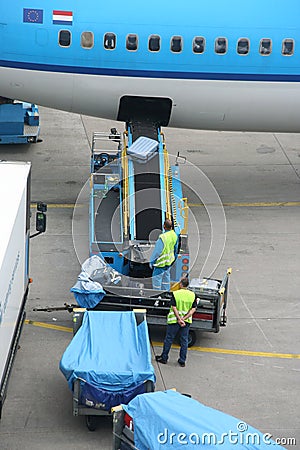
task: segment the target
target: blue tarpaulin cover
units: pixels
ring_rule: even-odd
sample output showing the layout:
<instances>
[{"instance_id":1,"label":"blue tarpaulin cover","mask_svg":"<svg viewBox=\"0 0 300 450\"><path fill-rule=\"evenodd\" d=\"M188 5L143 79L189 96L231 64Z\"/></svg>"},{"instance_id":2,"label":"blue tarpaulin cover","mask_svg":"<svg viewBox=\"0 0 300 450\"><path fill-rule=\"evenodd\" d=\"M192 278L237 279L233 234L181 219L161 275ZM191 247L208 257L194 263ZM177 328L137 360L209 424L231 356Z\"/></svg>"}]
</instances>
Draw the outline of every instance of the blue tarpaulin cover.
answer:
<instances>
[{"instance_id":1,"label":"blue tarpaulin cover","mask_svg":"<svg viewBox=\"0 0 300 450\"><path fill-rule=\"evenodd\" d=\"M274 443L269 434L264 434L242 421L224 413L206 406L195 400L174 391L149 393L137 396L126 405L122 405L124 410L133 418L135 446L138 450L174 449L192 449L205 447L214 449L216 448L230 450L234 449L265 450L272 448L284 448Z\"/></svg>"},{"instance_id":2,"label":"blue tarpaulin cover","mask_svg":"<svg viewBox=\"0 0 300 450\"><path fill-rule=\"evenodd\" d=\"M93 308L104 298L105 292L102 286L99 282L91 280L88 273L83 270L79 275L76 284L72 287L70 291L74 294L75 299L79 306L85 308Z\"/></svg>"},{"instance_id":3,"label":"blue tarpaulin cover","mask_svg":"<svg viewBox=\"0 0 300 450\"><path fill-rule=\"evenodd\" d=\"M93 387L115 392L136 387L148 380L155 382L155 376L154 369L151 363L151 353L146 319L137 325L134 312L98 311L85 311L82 324L62 356L60 363L60 369L68 381L69 387L73 391L73 383L76 378L84 380Z\"/></svg>"},{"instance_id":4,"label":"blue tarpaulin cover","mask_svg":"<svg viewBox=\"0 0 300 450\"><path fill-rule=\"evenodd\" d=\"M110 411L113 406L117 406L121 404L126 404L136 396L147 392L146 383L144 382L135 387L123 389L118 391L112 391L105 389L96 388L88 383L80 379L79 405L82 405L101 410Z\"/></svg>"}]
</instances>

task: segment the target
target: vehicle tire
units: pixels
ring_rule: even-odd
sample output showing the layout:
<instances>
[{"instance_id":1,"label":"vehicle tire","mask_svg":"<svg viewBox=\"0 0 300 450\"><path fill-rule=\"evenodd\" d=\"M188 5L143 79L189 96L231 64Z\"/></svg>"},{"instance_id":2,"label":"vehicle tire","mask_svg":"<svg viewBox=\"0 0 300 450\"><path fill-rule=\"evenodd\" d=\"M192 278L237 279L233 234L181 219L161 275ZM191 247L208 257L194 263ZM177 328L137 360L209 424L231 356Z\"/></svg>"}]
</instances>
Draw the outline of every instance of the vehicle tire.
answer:
<instances>
[{"instance_id":1,"label":"vehicle tire","mask_svg":"<svg viewBox=\"0 0 300 450\"><path fill-rule=\"evenodd\" d=\"M194 330L190 330L189 332L188 341L188 347L192 347L196 342L197 338L196 332ZM177 334L176 339L177 344L180 345L180 336L181 335Z\"/></svg>"},{"instance_id":2,"label":"vehicle tire","mask_svg":"<svg viewBox=\"0 0 300 450\"><path fill-rule=\"evenodd\" d=\"M188 347L192 347L196 342L197 336L195 331L194 330L190 330L189 332L188 341Z\"/></svg>"},{"instance_id":3,"label":"vehicle tire","mask_svg":"<svg viewBox=\"0 0 300 450\"><path fill-rule=\"evenodd\" d=\"M89 415L87 415L86 418L86 424L89 431L95 431L97 427L97 416Z\"/></svg>"},{"instance_id":4,"label":"vehicle tire","mask_svg":"<svg viewBox=\"0 0 300 450\"><path fill-rule=\"evenodd\" d=\"M146 382L146 393L154 392L155 390L155 386L153 382L154 381L148 380Z\"/></svg>"}]
</instances>

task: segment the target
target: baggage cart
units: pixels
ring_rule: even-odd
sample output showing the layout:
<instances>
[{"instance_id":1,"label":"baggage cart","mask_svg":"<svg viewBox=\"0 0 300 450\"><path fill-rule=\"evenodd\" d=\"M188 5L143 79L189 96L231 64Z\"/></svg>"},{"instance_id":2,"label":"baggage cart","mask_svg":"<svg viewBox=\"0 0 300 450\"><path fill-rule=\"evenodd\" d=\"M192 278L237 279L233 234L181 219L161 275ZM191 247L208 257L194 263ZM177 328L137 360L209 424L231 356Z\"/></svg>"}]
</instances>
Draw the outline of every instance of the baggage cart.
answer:
<instances>
[{"instance_id":1,"label":"baggage cart","mask_svg":"<svg viewBox=\"0 0 300 450\"><path fill-rule=\"evenodd\" d=\"M233 448L252 450L266 450L277 444L271 438L271 434L263 433L251 426L232 416L207 406L190 397L172 390L166 390L137 396L126 405L120 405L113 409L113 427L112 450L143 450L163 448L181 448L191 449L204 447L229 450ZM276 448L283 449L279 444Z\"/></svg>"},{"instance_id":2,"label":"baggage cart","mask_svg":"<svg viewBox=\"0 0 300 450\"><path fill-rule=\"evenodd\" d=\"M225 327L227 322L226 312L229 283L229 277L232 271L230 267L222 279L215 279L211 278L201 279L192 279L190 284L189 289L195 292L197 300L197 308L193 316L193 320L190 326L189 339L189 347L193 346L197 339L197 332L204 331L218 333L221 327ZM154 290L137 287L125 287L117 285L113 287L113 294L109 294L110 286L103 286L106 292L101 301L95 308L101 310L131 310L138 307L146 308L147 313L147 322L149 325L166 326L167 315L170 309L171 292L166 292L158 293Z\"/></svg>"},{"instance_id":3,"label":"baggage cart","mask_svg":"<svg viewBox=\"0 0 300 450\"><path fill-rule=\"evenodd\" d=\"M83 309L75 309L73 318L74 328L74 337L61 358L60 368L67 380L73 396L73 416L85 416L88 430L95 431L97 423L97 416L110 415L112 407L122 403L127 403L138 394L154 391L155 379L154 369L151 363L151 353L145 312L144 310L123 312L111 311L87 311Z\"/></svg>"}]
</instances>

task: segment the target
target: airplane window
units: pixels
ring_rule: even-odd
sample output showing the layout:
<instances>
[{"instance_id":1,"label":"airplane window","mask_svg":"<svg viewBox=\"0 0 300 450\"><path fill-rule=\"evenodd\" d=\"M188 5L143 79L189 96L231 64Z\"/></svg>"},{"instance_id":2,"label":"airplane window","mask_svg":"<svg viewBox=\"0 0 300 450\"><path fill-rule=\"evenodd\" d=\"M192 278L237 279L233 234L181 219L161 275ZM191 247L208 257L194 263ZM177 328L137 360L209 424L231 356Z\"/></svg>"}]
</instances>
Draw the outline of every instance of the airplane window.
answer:
<instances>
[{"instance_id":1,"label":"airplane window","mask_svg":"<svg viewBox=\"0 0 300 450\"><path fill-rule=\"evenodd\" d=\"M104 36L104 47L105 49L114 50L116 46L116 35L113 33L106 33Z\"/></svg>"},{"instance_id":2,"label":"airplane window","mask_svg":"<svg viewBox=\"0 0 300 450\"><path fill-rule=\"evenodd\" d=\"M137 35L133 34L129 34L127 37L126 42L126 46L127 50L132 51L136 51L138 47L138 39Z\"/></svg>"},{"instance_id":3,"label":"airplane window","mask_svg":"<svg viewBox=\"0 0 300 450\"><path fill-rule=\"evenodd\" d=\"M182 37L180 36L173 36L171 40L171 51L177 53L178 53L182 51Z\"/></svg>"},{"instance_id":4,"label":"airplane window","mask_svg":"<svg viewBox=\"0 0 300 450\"><path fill-rule=\"evenodd\" d=\"M196 53L200 53L200 54L204 52L205 50L205 39L202 37L195 37L193 41L193 52Z\"/></svg>"},{"instance_id":5,"label":"airplane window","mask_svg":"<svg viewBox=\"0 0 300 450\"><path fill-rule=\"evenodd\" d=\"M60 30L59 33L59 45L63 47L69 47L71 44L71 34L69 30Z\"/></svg>"},{"instance_id":6,"label":"airplane window","mask_svg":"<svg viewBox=\"0 0 300 450\"><path fill-rule=\"evenodd\" d=\"M292 39L284 39L282 43L282 55L286 56L290 56L294 54L294 40Z\"/></svg>"},{"instance_id":7,"label":"airplane window","mask_svg":"<svg viewBox=\"0 0 300 450\"><path fill-rule=\"evenodd\" d=\"M245 55L249 53L250 45L250 44L249 40L245 38L242 38L238 40L237 47L237 53L241 55Z\"/></svg>"},{"instance_id":8,"label":"airplane window","mask_svg":"<svg viewBox=\"0 0 300 450\"><path fill-rule=\"evenodd\" d=\"M227 50L227 39L223 37L220 37L215 40L215 52L219 54L225 54Z\"/></svg>"},{"instance_id":9,"label":"airplane window","mask_svg":"<svg viewBox=\"0 0 300 450\"><path fill-rule=\"evenodd\" d=\"M160 36L156 35L152 35L149 37L148 46L149 51L156 52L160 50Z\"/></svg>"},{"instance_id":10,"label":"airplane window","mask_svg":"<svg viewBox=\"0 0 300 450\"><path fill-rule=\"evenodd\" d=\"M266 56L271 54L271 46L272 42L271 39L262 39L260 42L260 49L259 47L260 54Z\"/></svg>"},{"instance_id":11,"label":"airplane window","mask_svg":"<svg viewBox=\"0 0 300 450\"><path fill-rule=\"evenodd\" d=\"M91 48L94 46L94 36L92 32L83 32L81 35L81 46L84 48L90 49Z\"/></svg>"}]
</instances>

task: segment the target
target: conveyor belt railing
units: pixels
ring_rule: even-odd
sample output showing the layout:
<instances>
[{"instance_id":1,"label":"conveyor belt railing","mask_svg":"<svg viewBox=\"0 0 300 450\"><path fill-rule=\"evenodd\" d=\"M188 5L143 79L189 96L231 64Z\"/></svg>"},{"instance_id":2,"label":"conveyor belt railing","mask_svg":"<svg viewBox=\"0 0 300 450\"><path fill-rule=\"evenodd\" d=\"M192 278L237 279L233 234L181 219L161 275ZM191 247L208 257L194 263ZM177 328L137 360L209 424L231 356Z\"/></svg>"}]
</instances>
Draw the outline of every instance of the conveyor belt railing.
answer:
<instances>
[{"instance_id":1,"label":"conveyor belt railing","mask_svg":"<svg viewBox=\"0 0 300 450\"><path fill-rule=\"evenodd\" d=\"M188 213L189 209L187 199L185 197L181 199L179 206L180 214L181 216L184 220L184 227L181 231L181 234L186 235L188 234Z\"/></svg>"},{"instance_id":2,"label":"conveyor belt railing","mask_svg":"<svg viewBox=\"0 0 300 450\"><path fill-rule=\"evenodd\" d=\"M123 188L123 217L124 237L126 238L128 237L129 223L129 183L128 178L129 174L128 167L128 162L127 149L126 140L127 132L124 132L123 137L123 147L121 156L122 160L123 180L122 178Z\"/></svg>"},{"instance_id":3,"label":"conveyor belt railing","mask_svg":"<svg viewBox=\"0 0 300 450\"><path fill-rule=\"evenodd\" d=\"M164 190L165 194L166 212L166 216L167 220L172 218L172 213L170 199L170 179L169 175L170 171L170 166L168 153L166 147L164 136L165 135L161 132L160 134L162 142L163 147L164 163Z\"/></svg>"}]
</instances>

